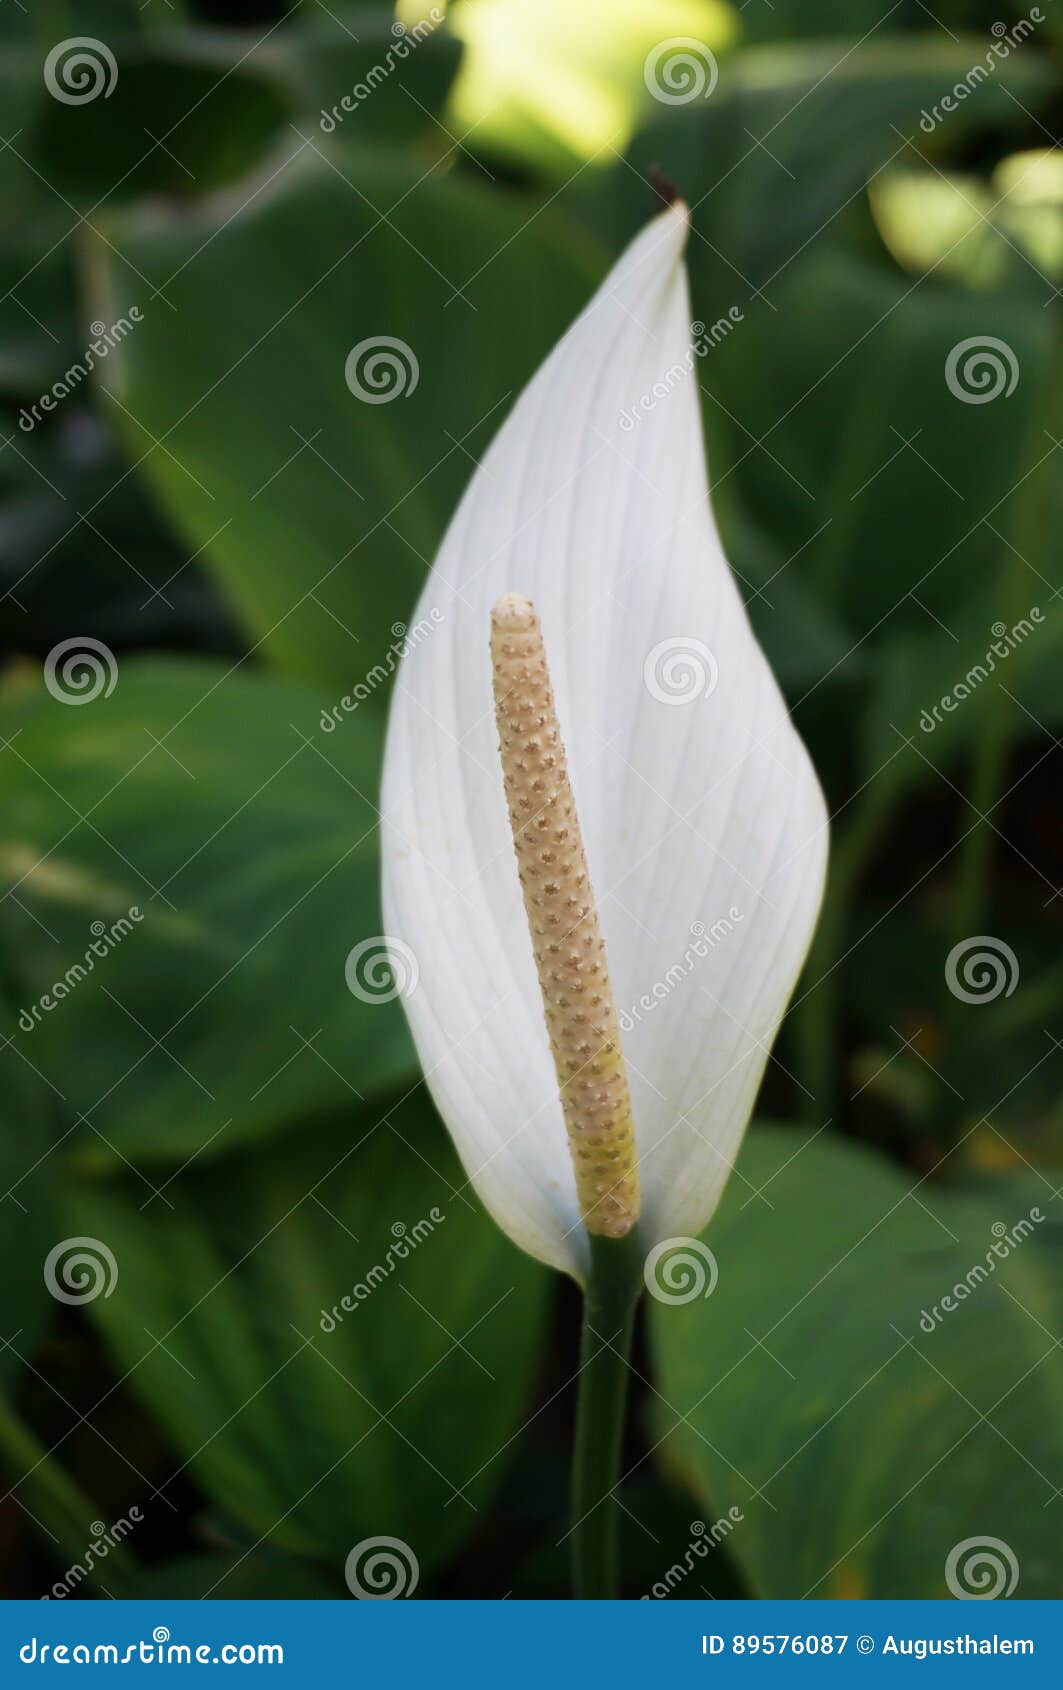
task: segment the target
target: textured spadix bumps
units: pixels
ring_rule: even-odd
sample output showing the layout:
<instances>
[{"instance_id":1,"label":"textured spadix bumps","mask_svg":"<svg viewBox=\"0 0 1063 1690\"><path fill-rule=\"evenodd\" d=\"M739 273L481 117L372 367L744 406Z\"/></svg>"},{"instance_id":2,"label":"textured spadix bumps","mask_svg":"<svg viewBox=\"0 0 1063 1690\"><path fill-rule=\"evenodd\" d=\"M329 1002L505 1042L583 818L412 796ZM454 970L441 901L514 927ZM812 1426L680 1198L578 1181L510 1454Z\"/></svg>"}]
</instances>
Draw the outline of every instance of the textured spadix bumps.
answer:
<instances>
[{"instance_id":1,"label":"textured spadix bumps","mask_svg":"<svg viewBox=\"0 0 1063 1690\"><path fill-rule=\"evenodd\" d=\"M501 761L522 891L574 1169L579 1206L588 1231L613 1238L627 1235L639 1216L639 1193L631 1103L607 961L570 781L539 619L530 601L512 593L499 599L492 610L491 639L494 693Z\"/></svg>"},{"instance_id":2,"label":"textured spadix bumps","mask_svg":"<svg viewBox=\"0 0 1063 1690\"><path fill-rule=\"evenodd\" d=\"M407 647L393 694L382 795L385 929L417 955L420 982L404 1001L429 1086L476 1189L501 1226L528 1251L582 1278L588 1246L510 827L492 694L490 609L507 592L532 600L541 620L574 797L619 1015L641 1184L640 1240L697 1235L711 1215L735 1158L775 1033L807 948L821 897L828 829L819 787L768 666L754 638L711 517L701 429L698 380L712 381L711 359L693 355L684 262L686 210L679 204L661 213L632 244L518 400L471 480L433 566L412 623L427 630ZM452 434L472 426L455 394Z\"/></svg>"}]
</instances>

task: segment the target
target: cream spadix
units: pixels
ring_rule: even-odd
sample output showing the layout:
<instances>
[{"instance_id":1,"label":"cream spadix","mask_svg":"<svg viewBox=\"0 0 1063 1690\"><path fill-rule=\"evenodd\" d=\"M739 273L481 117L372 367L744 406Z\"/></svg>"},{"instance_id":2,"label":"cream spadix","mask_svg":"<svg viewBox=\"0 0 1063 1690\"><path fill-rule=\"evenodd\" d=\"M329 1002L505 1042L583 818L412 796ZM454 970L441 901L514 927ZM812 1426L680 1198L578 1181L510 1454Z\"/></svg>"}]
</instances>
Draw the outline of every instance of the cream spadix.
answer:
<instances>
[{"instance_id":1,"label":"cream spadix","mask_svg":"<svg viewBox=\"0 0 1063 1690\"><path fill-rule=\"evenodd\" d=\"M511 834L492 695L490 609L514 588L533 602L539 615L623 1041L641 1191L638 1237L647 1244L701 1232L717 1203L747 1124L767 1056L810 939L823 888L828 826L819 786L746 615L711 518L697 388L706 365L693 347L683 255L688 217L677 202L643 229L523 392L470 481L425 585L393 694L381 801L386 931L416 954L420 983L404 1001L428 1084L475 1188L499 1224L530 1253L583 1278L589 1248Z\"/></svg>"},{"instance_id":2,"label":"cream spadix","mask_svg":"<svg viewBox=\"0 0 1063 1690\"><path fill-rule=\"evenodd\" d=\"M490 624L494 695L502 769L525 908L572 1159L581 1214L589 1232L616 1238L628 1234L639 1216L639 1191L630 1095L603 940L567 768L539 620L531 601L510 593L495 603Z\"/></svg>"}]
</instances>

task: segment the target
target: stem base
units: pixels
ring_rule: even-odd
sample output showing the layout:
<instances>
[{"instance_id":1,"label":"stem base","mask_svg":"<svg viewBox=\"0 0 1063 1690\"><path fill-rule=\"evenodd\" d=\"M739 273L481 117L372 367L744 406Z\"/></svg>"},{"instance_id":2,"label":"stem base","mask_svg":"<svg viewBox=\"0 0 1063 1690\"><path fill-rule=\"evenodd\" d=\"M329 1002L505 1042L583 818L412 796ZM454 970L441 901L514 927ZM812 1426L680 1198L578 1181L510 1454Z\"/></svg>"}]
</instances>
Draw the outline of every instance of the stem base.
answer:
<instances>
[{"instance_id":1,"label":"stem base","mask_svg":"<svg viewBox=\"0 0 1063 1690\"><path fill-rule=\"evenodd\" d=\"M617 1485L629 1374L629 1360L636 1311L642 1284L644 1253L634 1232L619 1240L591 1235L591 1264L585 1293L573 1476L574 1590L578 1599L609 1599L618 1596L617 1507L613 1493Z\"/></svg>"}]
</instances>

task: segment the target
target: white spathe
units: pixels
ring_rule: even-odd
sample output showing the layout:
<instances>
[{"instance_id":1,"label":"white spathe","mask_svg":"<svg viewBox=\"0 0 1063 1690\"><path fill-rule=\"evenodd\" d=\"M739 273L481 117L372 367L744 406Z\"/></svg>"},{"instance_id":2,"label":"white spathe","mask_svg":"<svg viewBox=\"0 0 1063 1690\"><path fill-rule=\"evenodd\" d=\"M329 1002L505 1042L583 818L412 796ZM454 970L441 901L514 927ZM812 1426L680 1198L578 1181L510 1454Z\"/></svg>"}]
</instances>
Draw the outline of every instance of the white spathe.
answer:
<instances>
[{"instance_id":1,"label":"white spathe","mask_svg":"<svg viewBox=\"0 0 1063 1690\"><path fill-rule=\"evenodd\" d=\"M532 598L539 612L617 1004L629 1072L643 1192L642 1241L699 1234L714 1210L738 1150L777 1027L806 953L823 891L828 831L823 795L738 596L710 510L685 267L686 208L676 203L643 229L520 397L470 482L424 587L392 699L382 796L385 929L416 955L420 976L404 1002L429 1087L473 1185L501 1228L531 1254L582 1279L587 1252L508 822L492 701L489 610L509 590Z\"/></svg>"}]
</instances>

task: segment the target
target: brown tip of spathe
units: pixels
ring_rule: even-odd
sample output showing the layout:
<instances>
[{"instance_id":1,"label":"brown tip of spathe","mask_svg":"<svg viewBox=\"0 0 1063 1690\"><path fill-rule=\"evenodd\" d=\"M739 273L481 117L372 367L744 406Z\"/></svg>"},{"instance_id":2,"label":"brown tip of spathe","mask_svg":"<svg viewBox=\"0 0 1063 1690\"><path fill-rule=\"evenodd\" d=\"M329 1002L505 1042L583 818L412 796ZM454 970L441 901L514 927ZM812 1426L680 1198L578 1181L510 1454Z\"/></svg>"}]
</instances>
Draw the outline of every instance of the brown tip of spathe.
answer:
<instances>
[{"instance_id":1,"label":"brown tip of spathe","mask_svg":"<svg viewBox=\"0 0 1063 1690\"><path fill-rule=\"evenodd\" d=\"M679 190L675 184L656 166L649 168L647 180L664 206L673 206L681 197Z\"/></svg>"}]
</instances>

